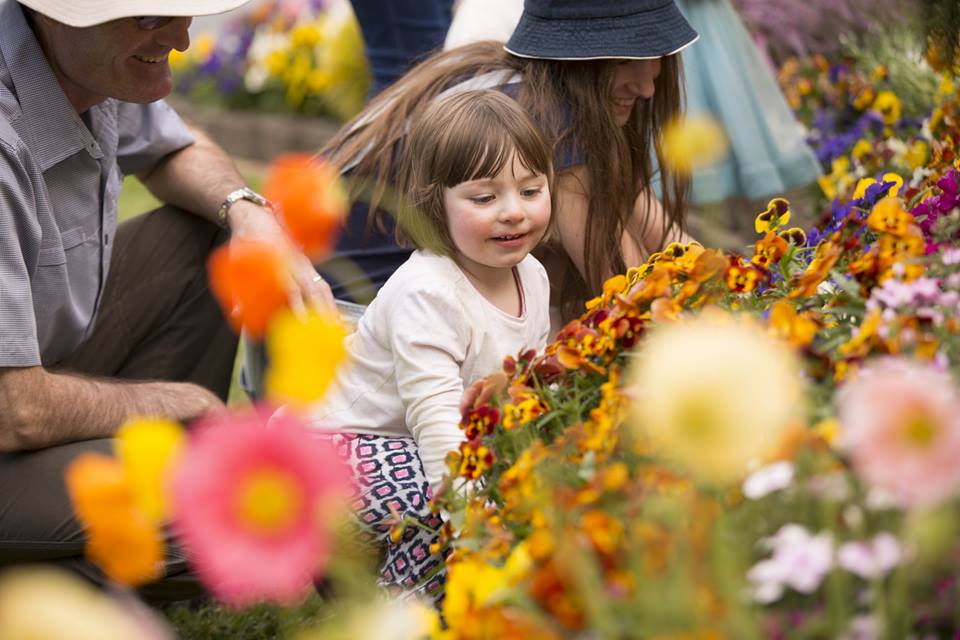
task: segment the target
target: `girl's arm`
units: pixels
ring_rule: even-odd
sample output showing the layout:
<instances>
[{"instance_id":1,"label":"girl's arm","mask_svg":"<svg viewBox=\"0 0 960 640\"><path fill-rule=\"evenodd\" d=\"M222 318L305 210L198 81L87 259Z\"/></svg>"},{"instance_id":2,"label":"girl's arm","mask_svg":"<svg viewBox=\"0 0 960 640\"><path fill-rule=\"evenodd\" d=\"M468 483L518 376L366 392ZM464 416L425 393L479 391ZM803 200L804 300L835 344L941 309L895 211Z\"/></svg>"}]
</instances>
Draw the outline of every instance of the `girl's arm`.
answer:
<instances>
[{"instance_id":1,"label":"girl's arm","mask_svg":"<svg viewBox=\"0 0 960 640\"><path fill-rule=\"evenodd\" d=\"M397 388L405 411L406 425L416 442L427 479L432 487L437 488L447 471L444 461L448 452L457 450L465 435L459 428L460 417L459 404L463 395L464 385L460 373L460 365L464 360L470 338L462 310L448 291L426 289L413 292L399 300L391 312L389 338L394 356Z\"/></svg>"}]
</instances>

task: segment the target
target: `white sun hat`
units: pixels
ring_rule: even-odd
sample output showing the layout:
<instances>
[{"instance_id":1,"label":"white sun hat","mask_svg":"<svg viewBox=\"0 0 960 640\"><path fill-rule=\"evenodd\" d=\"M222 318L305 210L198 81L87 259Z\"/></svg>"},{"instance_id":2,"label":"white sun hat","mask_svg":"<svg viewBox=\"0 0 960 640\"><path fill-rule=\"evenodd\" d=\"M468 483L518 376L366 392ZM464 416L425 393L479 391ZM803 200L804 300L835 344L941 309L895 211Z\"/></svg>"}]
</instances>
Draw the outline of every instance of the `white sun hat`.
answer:
<instances>
[{"instance_id":1,"label":"white sun hat","mask_svg":"<svg viewBox=\"0 0 960 640\"><path fill-rule=\"evenodd\" d=\"M138 16L166 16L189 17L227 12L244 4L250 0L17 0L22 4L37 12L64 24L76 27L88 27L120 18Z\"/></svg>"}]
</instances>

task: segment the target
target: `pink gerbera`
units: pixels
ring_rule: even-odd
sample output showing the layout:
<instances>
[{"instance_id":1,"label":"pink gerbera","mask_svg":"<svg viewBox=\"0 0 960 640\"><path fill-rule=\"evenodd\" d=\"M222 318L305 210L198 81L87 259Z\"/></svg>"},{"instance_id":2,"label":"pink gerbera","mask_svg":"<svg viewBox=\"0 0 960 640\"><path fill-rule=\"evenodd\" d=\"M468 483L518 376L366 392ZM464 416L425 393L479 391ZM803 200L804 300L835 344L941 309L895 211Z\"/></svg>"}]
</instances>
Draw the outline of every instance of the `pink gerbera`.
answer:
<instances>
[{"instance_id":1,"label":"pink gerbera","mask_svg":"<svg viewBox=\"0 0 960 640\"><path fill-rule=\"evenodd\" d=\"M956 494L960 487L960 398L949 375L919 361L891 357L878 360L861 371L857 378L846 385L838 394L838 410L841 426L841 443L849 453L856 471L870 485L892 494L905 506L924 506L936 504Z\"/></svg>"},{"instance_id":2,"label":"pink gerbera","mask_svg":"<svg viewBox=\"0 0 960 640\"><path fill-rule=\"evenodd\" d=\"M266 417L253 411L209 419L195 430L190 445L173 475L174 526L201 580L216 597L237 606L266 601L290 605L306 595L315 576L321 574L331 551L332 508L343 503L349 475L332 448L291 415L276 416L266 427Z\"/></svg>"}]
</instances>

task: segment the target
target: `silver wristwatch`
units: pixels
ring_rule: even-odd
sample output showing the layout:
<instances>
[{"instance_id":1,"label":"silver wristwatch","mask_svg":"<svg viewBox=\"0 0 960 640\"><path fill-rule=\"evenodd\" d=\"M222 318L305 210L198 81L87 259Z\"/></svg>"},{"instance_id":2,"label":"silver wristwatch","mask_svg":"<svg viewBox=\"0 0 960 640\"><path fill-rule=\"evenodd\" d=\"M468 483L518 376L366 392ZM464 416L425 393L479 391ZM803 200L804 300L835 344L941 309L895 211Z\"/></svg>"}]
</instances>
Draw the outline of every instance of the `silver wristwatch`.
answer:
<instances>
[{"instance_id":1,"label":"silver wristwatch","mask_svg":"<svg viewBox=\"0 0 960 640\"><path fill-rule=\"evenodd\" d=\"M266 198L248 187L244 186L228 194L218 209L216 221L218 225L224 228L228 228L228 224L227 215L230 208L235 202L242 199L250 201L261 206L269 207L270 203Z\"/></svg>"}]
</instances>

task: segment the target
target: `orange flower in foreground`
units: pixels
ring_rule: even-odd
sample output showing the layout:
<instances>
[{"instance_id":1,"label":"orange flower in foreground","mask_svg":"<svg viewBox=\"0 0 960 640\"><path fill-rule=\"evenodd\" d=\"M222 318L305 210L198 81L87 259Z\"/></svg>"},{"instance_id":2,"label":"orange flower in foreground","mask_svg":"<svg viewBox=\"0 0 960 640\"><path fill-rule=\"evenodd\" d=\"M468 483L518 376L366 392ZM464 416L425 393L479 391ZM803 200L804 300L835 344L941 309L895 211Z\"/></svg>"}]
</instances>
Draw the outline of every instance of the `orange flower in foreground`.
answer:
<instances>
[{"instance_id":1,"label":"orange flower in foreground","mask_svg":"<svg viewBox=\"0 0 960 640\"><path fill-rule=\"evenodd\" d=\"M86 556L101 567L109 577L121 583L133 586L141 585L159 576L164 550L161 534L137 505L133 489L122 466L110 456L92 453L79 456L68 468L64 478L78 518L87 528Z\"/></svg>"},{"instance_id":2,"label":"orange flower in foreground","mask_svg":"<svg viewBox=\"0 0 960 640\"><path fill-rule=\"evenodd\" d=\"M337 173L332 167L303 154L288 154L278 158L272 165L264 186L266 195L277 207L277 213L290 235L309 257L317 262L327 257L344 220L348 205L348 200L339 182Z\"/></svg>"},{"instance_id":3,"label":"orange flower in foreground","mask_svg":"<svg viewBox=\"0 0 960 640\"><path fill-rule=\"evenodd\" d=\"M212 253L208 262L208 271L212 290L231 324L236 331L243 329L254 339L261 338L275 313L286 307L288 298L286 260L279 250L266 243L248 240L233 240Z\"/></svg>"}]
</instances>

